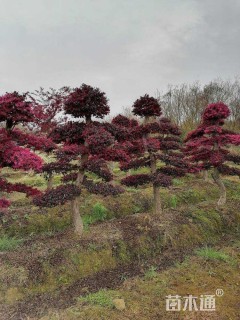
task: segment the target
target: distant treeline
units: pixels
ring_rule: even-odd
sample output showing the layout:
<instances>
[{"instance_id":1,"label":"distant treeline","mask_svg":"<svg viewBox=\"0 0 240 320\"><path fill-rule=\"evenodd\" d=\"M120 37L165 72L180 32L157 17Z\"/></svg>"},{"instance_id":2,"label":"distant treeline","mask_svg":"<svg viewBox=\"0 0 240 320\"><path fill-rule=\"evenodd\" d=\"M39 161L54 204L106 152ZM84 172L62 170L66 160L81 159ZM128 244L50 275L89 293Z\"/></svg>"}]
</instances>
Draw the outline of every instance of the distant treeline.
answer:
<instances>
[{"instance_id":1,"label":"distant treeline","mask_svg":"<svg viewBox=\"0 0 240 320\"><path fill-rule=\"evenodd\" d=\"M198 81L190 85L184 84L176 86L170 84L167 92L163 94L158 93L158 98L161 103L162 110L165 116L169 118L182 128L184 132L191 130L196 127L196 124L200 122L201 114L206 106L211 103L222 101L230 107L231 111L230 119L227 124L229 129L240 130L240 81L238 77L233 81L226 81L219 79L212 81L203 87Z\"/></svg>"}]
</instances>

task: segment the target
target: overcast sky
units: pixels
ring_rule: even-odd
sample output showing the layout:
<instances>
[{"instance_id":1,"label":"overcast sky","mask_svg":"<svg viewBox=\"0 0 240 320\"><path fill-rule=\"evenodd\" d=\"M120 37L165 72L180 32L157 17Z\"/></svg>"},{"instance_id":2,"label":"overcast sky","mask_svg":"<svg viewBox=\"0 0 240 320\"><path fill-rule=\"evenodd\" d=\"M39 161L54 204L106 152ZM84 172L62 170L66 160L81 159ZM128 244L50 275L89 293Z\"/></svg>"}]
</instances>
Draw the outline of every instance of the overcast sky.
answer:
<instances>
[{"instance_id":1,"label":"overcast sky","mask_svg":"<svg viewBox=\"0 0 240 320\"><path fill-rule=\"evenodd\" d=\"M231 79L240 74L240 0L235 0L0 0L0 94L16 90L22 92L37 89L41 86L59 88L66 85L76 87L84 83L99 87L107 94L113 115L121 110L123 106L130 106L141 95L148 93L155 96L157 90L164 91L168 84L190 83L198 80L203 84L218 77L225 79Z\"/></svg>"}]
</instances>

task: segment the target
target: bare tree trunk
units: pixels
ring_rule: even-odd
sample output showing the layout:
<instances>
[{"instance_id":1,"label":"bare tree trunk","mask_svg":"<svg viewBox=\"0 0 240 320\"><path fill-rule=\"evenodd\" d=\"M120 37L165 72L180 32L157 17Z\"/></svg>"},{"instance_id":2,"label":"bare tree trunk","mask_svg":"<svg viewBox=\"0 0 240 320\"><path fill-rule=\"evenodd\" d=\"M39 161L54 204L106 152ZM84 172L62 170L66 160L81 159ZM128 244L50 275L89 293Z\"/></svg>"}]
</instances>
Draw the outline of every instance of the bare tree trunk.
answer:
<instances>
[{"instance_id":1,"label":"bare tree trunk","mask_svg":"<svg viewBox=\"0 0 240 320\"><path fill-rule=\"evenodd\" d=\"M28 175L31 177L33 177L35 174L34 170L32 169L31 168L28 172Z\"/></svg>"},{"instance_id":2,"label":"bare tree trunk","mask_svg":"<svg viewBox=\"0 0 240 320\"><path fill-rule=\"evenodd\" d=\"M80 214L79 205L79 197L77 197L73 200L72 201L72 220L74 228L74 232L79 236L81 236L83 232L83 222ZM81 169L79 170L76 181L76 186L80 187L82 184L84 177L84 171L83 166L88 160L88 154L86 154L82 156L80 164ZM86 120L86 124L90 124L91 122L91 116L88 116L84 119ZM85 141L85 146L87 146L86 142Z\"/></svg>"},{"instance_id":3,"label":"bare tree trunk","mask_svg":"<svg viewBox=\"0 0 240 320\"><path fill-rule=\"evenodd\" d=\"M208 171L206 170L204 170L203 173L203 178L205 182L206 180L206 183L209 179L208 175Z\"/></svg>"},{"instance_id":4,"label":"bare tree trunk","mask_svg":"<svg viewBox=\"0 0 240 320\"><path fill-rule=\"evenodd\" d=\"M72 200L72 221L74 229L74 232L79 236L81 236L83 232L83 222L80 214L79 207L79 197L76 197L76 198ZM84 175L84 171L80 170L79 171L77 176L76 185L79 187L81 184L83 180Z\"/></svg>"},{"instance_id":5,"label":"bare tree trunk","mask_svg":"<svg viewBox=\"0 0 240 320\"><path fill-rule=\"evenodd\" d=\"M108 182L112 185L116 185L115 177L115 173L114 175L113 171L115 167L115 163L113 161L109 163L108 166L109 171L111 172L113 176L112 177L111 181Z\"/></svg>"},{"instance_id":6,"label":"bare tree trunk","mask_svg":"<svg viewBox=\"0 0 240 320\"><path fill-rule=\"evenodd\" d=\"M47 190L51 190L53 187L53 176L54 175L50 174L48 179L47 182Z\"/></svg>"},{"instance_id":7,"label":"bare tree trunk","mask_svg":"<svg viewBox=\"0 0 240 320\"><path fill-rule=\"evenodd\" d=\"M154 200L153 213L156 214L162 214L162 210L160 194L160 187L153 184L153 202ZM150 155L151 173L153 175L156 173L157 169L157 163L155 156L149 152L146 140L148 137L148 135L147 134L144 138L143 136L143 142L145 150L146 153L147 151ZM144 119L144 123L145 125L149 123L151 121L151 117L147 117L147 115Z\"/></svg>"},{"instance_id":8,"label":"bare tree trunk","mask_svg":"<svg viewBox=\"0 0 240 320\"><path fill-rule=\"evenodd\" d=\"M154 205L153 210L154 214L162 214L161 198L160 195L160 187L158 186L153 185L153 191L154 201ZM154 174L155 174L157 169L156 164L156 157L155 159L154 155L150 155L151 167L151 173Z\"/></svg>"},{"instance_id":9,"label":"bare tree trunk","mask_svg":"<svg viewBox=\"0 0 240 320\"><path fill-rule=\"evenodd\" d=\"M226 189L224 184L220 176L219 172L217 168L214 168L212 175L213 178L218 187L219 187L220 191L220 197L217 204L219 205L217 206L222 206L226 204Z\"/></svg>"},{"instance_id":10,"label":"bare tree trunk","mask_svg":"<svg viewBox=\"0 0 240 320\"><path fill-rule=\"evenodd\" d=\"M212 183L212 181L209 176L209 174L207 170L204 170L203 173L203 178L205 182Z\"/></svg>"},{"instance_id":11,"label":"bare tree trunk","mask_svg":"<svg viewBox=\"0 0 240 320\"><path fill-rule=\"evenodd\" d=\"M83 223L82 219L80 215L79 208L79 199L78 197L73 200L72 201L72 220L74 228L74 231L76 235L81 236L83 233Z\"/></svg>"},{"instance_id":12,"label":"bare tree trunk","mask_svg":"<svg viewBox=\"0 0 240 320\"><path fill-rule=\"evenodd\" d=\"M131 169L129 169L126 174L126 178L127 177L131 176L132 172L131 173Z\"/></svg>"}]
</instances>

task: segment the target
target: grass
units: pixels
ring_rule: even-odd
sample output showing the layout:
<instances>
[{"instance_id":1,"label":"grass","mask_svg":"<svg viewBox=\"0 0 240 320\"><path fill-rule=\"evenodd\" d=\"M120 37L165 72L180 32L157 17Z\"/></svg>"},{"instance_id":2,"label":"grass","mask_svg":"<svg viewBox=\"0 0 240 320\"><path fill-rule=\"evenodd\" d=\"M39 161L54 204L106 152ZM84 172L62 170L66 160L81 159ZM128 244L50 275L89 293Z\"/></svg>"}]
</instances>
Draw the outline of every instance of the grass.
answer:
<instances>
[{"instance_id":1,"label":"grass","mask_svg":"<svg viewBox=\"0 0 240 320\"><path fill-rule=\"evenodd\" d=\"M196 251L197 256L201 257L207 260L217 260L227 262L229 262L232 258L228 255L223 252L215 250L215 249L209 247L205 247L197 250Z\"/></svg>"},{"instance_id":2,"label":"grass","mask_svg":"<svg viewBox=\"0 0 240 320\"><path fill-rule=\"evenodd\" d=\"M151 266L145 273L144 275L145 279L151 279L156 277L157 275L157 268L153 266Z\"/></svg>"},{"instance_id":3,"label":"grass","mask_svg":"<svg viewBox=\"0 0 240 320\"><path fill-rule=\"evenodd\" d=\"M16 237L20 238L22 237L27 238L34 235L40 234L44 235L50 232L52 233L59 232L64 230L71 225L71 221L69 211L69 206L67 205L61 208L59 206L54 208L47 208L44 212L44 214L35 211L23 214L16 214L10 215L5 218L4 222L6 226L4 232L6 234L10 237Z\"/></svg>"},{"instance_id":4,"label":"grass","mask_svg":"<svg viewBox=\"0 0 240 320\"><path fill-rule=\"evenodd\" d=\"M173 181L173 185L176 186L183 186L185 182L181 179L177 178L174 178Z\"/></svg>"},{"instance_id":5,"label":"grass","mask_svg":"<svg viewBox=\"0 0 240 320\"><path fill-rule=\"evenodd\" d=\"M44 271L44 278L31 286L26 285L27 290L26 296L31 293L47 292L49 293L63 285L69 285L80 279L93 275L100 271L113 269L121 263L126 264L141 256L142 267L145 272L143 277L128 278L124 273L121 277L125 284L115 290L102 290L92 293L85 291L88 295L78 298L77 305L70 309L59 311L62 317L57 319L71 320L76 319L109 319L118 320L136 318L143 320L160 319L171 319L171 315L165 313L165 296L171 294L179 294L183 296L189 293L198 296L205 293L214 294L217 288L224 288L224 300L217 300L217 311L229 314L232 319L237 319L236 313L238 301L236 295L240 294L238 286L240 280L238 267L240 242L236 242L230 249L226 248L213 247L230 229L235 231L237 219L231 210L235 210L237 215L238 208L231 204L231 199L239 199L239 182L231 181L227 182L229 201L229 206L220 211L216 209L215 200L218 193L217 188L207 184L198 179L189 178L184 180L175 180L174 184L181 187L169 190L162 188L161 192L164 208L179 209L180 213L169 209L173 219L169 227L174 227L166 231L166 239L170 239L172 248L188 249L193 254L194 248L205 245L194 254L185 259L183 263L174 263L163 272L154 258L159 253L156 240L148 237L148 224L142 223L142 215L130 217L140 222L137 226L140 236L134 236L130 245L127 241L117 238L116 245L114 239L114 250L106 242L100 244L96 241L88 243L86 251L79 243L73 242L73 249L64 249L62 262L50 264L50 253L42 263ZM125 194L114 197L105 198L87 193L83 193L80 211L86 226L112 218L121 218L137 212L145 212L147 218L152 206L152 187L141 189L128 189ZM63 230L70 226L71 221L70 206L66 204L65 208L55 207L38 214L37 210L21 214L20 206L9 218L9 222L4 224L5 229L12 227L5 243L17 240L16 248L22 241L11 237L15 236L19 238L39 233L44 237L43 244L37 240L37 250L41 256L41 246L44 246L45 237L58 230ZM113 307L113 299L123 297L126 302L126 310L120 312ZM5 278L6 286L3 291L4 295L8 285L15 295L14 288L19 286L13 280L9 282L8 273ZM28 271L23 268L23 275L27 280ZM151 251L154 260L147 260ZM25 208L31 204L25 201ZM18 233L24 227L25 233ZM105 236L106 231L99 227ZM22 282L19 287L21 292L23 286ZM173 218L177 214L176 223ZM0 250L2 251L0 238ZM9 265L5 269L9 271ZM183 220L178 218L183 216ZM47 317L46 319L56 319Z\"/></svg>"},{"instance_id":6,"label":"grass","mask_svg":"<svg viewBox=\"0 0 240 320\"><path fill-rule=\"evenodd\" d=\"M79 320L92 319L90 320L107 319L117 320L128 319L136 319L143 320L162 319L166 320L179 319L198 319L196 314L187 310L184 314L180 312L174 314L166 311L166 296L179 294L182 297L190 295L199 297L203 294L216 294L216 289L220 288L224 290L224 296L220 297L216 296L216 312L213 314L204 313L199 315L199 319L217 319L221 320L230 319L239 319L239 299L240 289L239 284L240 278L239 269L237 265L226 264L224 259L211 260L207 265L202 258L198 256L192 256L183 262L159 272L155 276L148 279L139 277L127 280L123 285L116 290L102 290L79 299L80 303L74 305L75 316L70 309L63 310L56 314L53 313L51 319L49 314L40 320L46 320L50 319ZM121 297L125 300L127 306L125 311L121 312L112 308L112 301L116 296ZM231 252L234 258L239 262L239 255L238 251L239 241L236 244L229 247L224 247L224 251ZM213 251L220 253L217 249L210 248ZM151 272L156 270L150 267ZM199 299L197 303L199 307Z\"/></svg>"},{"instance_id":7,"label":"grass","mask_svg":"<svg viewBox=\"0 0 240 320\"><path fill-rule=\"evenodd\" d=\"M97 203L93 206L91 214L83 216L83 221L85 228L88 228L88 226L96 222L98 222L106 220L107 218L108 209L103 205L101 203Z\"/></svg>"},{"instance_id":8,"label":"grass","mask_svg":"<svg viewBox=\"0 0 240 320\"><path fill-rule=\"evenodd\" d=\"M0 251L10 251L15 249L21 244L23 240L22 239L18 239L14 237L2 236L0 239Z\"/></svg>"},{"instance_id":9,"label":"grass","mask_svg":"<svg viewBox=\"0 0 240 320\"><path fill-rule=\"evenodd\" d=\"M178 199L176 195L172 195L169 200L170 206L172 208L176 209L178 204Z\"/></svg>"},{"instance_id":10,"label":"grass","mask_svg":"<svg viewBox=\"0 0 240 320\"><path fill-rule=\"evenodd\" d=\"M117 297L116 296L115 292L110 290L105 290L103 289L95 293L92 293L84 297L81 297L77 300L79 300L79 302L87 303L91 305L97 305L103 307L114 308L113 299Z\"/></svg>"}]
</instances>

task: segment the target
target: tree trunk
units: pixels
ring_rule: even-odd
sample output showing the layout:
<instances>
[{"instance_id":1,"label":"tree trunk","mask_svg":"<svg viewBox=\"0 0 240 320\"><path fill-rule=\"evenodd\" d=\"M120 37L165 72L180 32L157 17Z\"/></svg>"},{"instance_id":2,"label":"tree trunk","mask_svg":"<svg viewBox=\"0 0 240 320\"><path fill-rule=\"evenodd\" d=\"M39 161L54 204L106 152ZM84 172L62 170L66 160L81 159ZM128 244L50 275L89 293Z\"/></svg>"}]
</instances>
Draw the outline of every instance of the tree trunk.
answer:
<instances>
[{"instance_id":1,"label":"tree trunk","mask_svg":"<svg viewBox=\"0 0 240 320\"><path fill-rule=\"evenodd\" d=\"M204 170L203 173L203 177L204 181L209 183L213 184L212 180L210 179L209 174L207 170Z\"/></svg>"},{"instance_id":2,"label":"tree trunk","mask_svg":"<svg viewBox=\"0 0 240 320\"><path fill-rule=\"evenodd\" d=\"M129 169L126 174L126 177L128 177L132 175L131 169Z\"/></svg>"},{"instance_id":3,"label":"tree trunk","mask_svg":"<svg viewBox=\"0 0 240 320\"><path fill-rule=\"evenodd\" d=\"M79 196L72 201L72 217L74 229L74 232L79 236L81 236L83 232L83 222L80 214L79 207ZM77 178L76 181L76 186L81 187L84 177L84 171L83 166L88 159L88 155L86 154L82 156L81 163L81 167L82 167L78 172Z\"/></svg>"},{"instance_id":4,"label":"tree trunk","mask_svg":"<svg viewBox=\"0 0 240 320\"><path fill-rule=\"evenodd\" d=\"M203 174L204 181L208 182L209 180L208 172L209 171L205 170L204 169Z\"/></svg>"},{"instance_id":5,"label":"tree trunk","mask_svg":"<svg viewBox=\"0 0 240 320\"><path fill-rule=\"evenodd\" d=\"M51 190L53 187L53 176L54 175L50 174L48 179L47 182L47 190Z\"/></svg>"},{"instance_id":6,"label":"tree trunk","mask_svg":"<svg viewBox=\"0 0 240 320\"><path fill-rule=\"evenodd\" d=\"M153 202L154 200L153 209L153 213L156 214L162 214L162 210L160 192L160 187L153 184ZM146 140L148 137L148 135L147 135L143 137L143 142L145 150L146 153L147 151L150 155L151 174L153 175L156 173L157 169L157 162L155 156L149 152ZM147 117L147 115L144 120L144 122L145 126L147 124L151 121L151 117Z\"/></svg>"},{"instance_id":7,"label":"tree trunk","mask_svg":"<svg viewBox=\"0 0 240 320\"><path fill-rule=\"evenodd\" d=\"M80 214L79 205L79 197L77 197L73 200L72 201L72 221L74 229L75 234L79 236L82 236L83 232L83 223L82 218ZM80 169L78 172L77 178L76 181L76 186L80 187L82 185L84 177L84 165L88 160L88 154L84 154L81 159L80 165ZM91 122L91 116L85 116L86 124L90 124ZM87 145L86 140L84 144L86 147Z\"/></svg>"},{"instance_id":8,"label":"tree trunk","mask_svg":"<svg viewBox=\"0 0 240 320\"><path fill-rule=\"evenodd\" d=\"M27 172L30 177L33 177L35 174L34 170L32 169L31 169Z\"/></svg>"},{"instance_id":9,"label":"tree trunk","mask_svg":"<svg viewBox=\"0 0 240 320\"><path fill-rule=\"evenodd\" d=\"M113 161L111 162L107 165L108 169L112 174L113 176L111 181L108 182L112 185L116 185L115 177L115 173L114 175L113 171L115 167L115 163Z\"/></svg>"},{"instance_id":10,"label":"tree trunk","mask_svg":"<svg viewBox=\"0 0 240 320\"><path fill-rule=\"evenodd\" d=\"M154 214L162 214L161 198L160 195L160 187L158 186L153 185L153 191L154 201L154 205L153 210ZM150 155L151 167L151 173L154 174L155 174L157 169L156 162L156 157L155 159L154 155Z\"/></svg>"},{"instance_id":11,"label":"tree trunk","mask_svg":"<svg viewBox=\"0 0 240 320\"><path fill-rule=\"evenodd\" d=\"M80 215L79 208L79 199L78 197L73 200L72 201L72 220L74 228L74 231L76 235L81 236L83 232L83 223L82 219Z\"/></svg>"},{"instance_id":12,"label":"tree trunk","mask_svg":"<svg viewBox=\"0 0 240 320\"><path fill-rule=\"evenodd\" d=\"M72 221L74 229L75 234L79 236L81 236L83 232L83 222L80 214L79 205L79 197L76 197L76 198L72 200ZM76 181L76 185L79 187L81 186L84 176L84 170L79 170Z\"/></svg>"},{"instance_id":13,"label":"tree trunk","mask_svg":"<svg viewBox=\"0 0 240 320\"><path fill-rule=\"evenodd\" d=\"M222 206L226 204L226 189L224 184L220 176L219 172L217 168L214 168L213 171L212 176L215 182L219 188L220 190L220 197L217 204L219 205L217 206Z\"/></svg>"}]
</instances>

